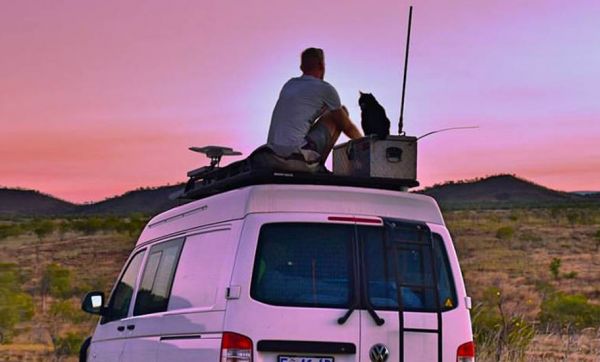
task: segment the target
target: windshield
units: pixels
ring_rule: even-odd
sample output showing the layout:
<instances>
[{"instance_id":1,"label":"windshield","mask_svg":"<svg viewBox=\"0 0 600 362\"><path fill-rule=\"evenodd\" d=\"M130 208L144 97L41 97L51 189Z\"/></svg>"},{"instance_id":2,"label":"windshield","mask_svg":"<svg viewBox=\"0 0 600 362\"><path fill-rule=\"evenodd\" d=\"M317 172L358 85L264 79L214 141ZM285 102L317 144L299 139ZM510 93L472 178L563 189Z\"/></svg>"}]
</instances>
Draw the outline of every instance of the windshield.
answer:
<instances>
[{"instance_id":1,"label":"windshield","mask_svg":"<svg viewBox=\"0 0 600 362\"><path fill-rule=\"evenodd\" d=\"M286 306L349 308L360 295L359 285L366 286L368 301L375 309L388 310L429 311L453 309L456 305L456 296L442 237L433 233L433 255L426 243L432 238L429 229L418 224L398 223L394 226L386 221L385 227L316 223L275 223L263 225L260 232L250 294L254 299L271 305ZM432 267L432 255L435 262L435 279ZM438 304L435 297L436 281L438 288ZM402 300L402 306L398 305L397 300ZM354 280L364 280L355 284Z\"/></svg>"}]
</instances>

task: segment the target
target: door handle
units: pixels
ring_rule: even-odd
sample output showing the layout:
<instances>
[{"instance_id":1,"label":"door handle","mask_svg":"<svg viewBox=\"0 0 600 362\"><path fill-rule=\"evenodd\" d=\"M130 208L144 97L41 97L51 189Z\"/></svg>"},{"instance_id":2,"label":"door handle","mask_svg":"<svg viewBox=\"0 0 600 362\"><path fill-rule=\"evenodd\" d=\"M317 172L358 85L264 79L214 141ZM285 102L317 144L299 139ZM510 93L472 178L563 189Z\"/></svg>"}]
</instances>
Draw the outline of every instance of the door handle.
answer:
<instances>
[{"instance_id":1,"label":"door handle","mask_svg":"<svg viewBox=\"0 0 600 362\"><path fill-rule=\"evenodd\" d=\"M135 329L135 325L127 325L127 329L130 330L134 330Z\"/></svg>"},{"instance_id":2,"label":"door handle","mask_svg":"<svg viewBox=\"0 0 600 362\"><path fill-rule=\"evenodd\" d=\"M118 325L117 330L122 332L123 330L124 332L125 327L123 326L119 326Z\"/></svg>"}]
</instances>

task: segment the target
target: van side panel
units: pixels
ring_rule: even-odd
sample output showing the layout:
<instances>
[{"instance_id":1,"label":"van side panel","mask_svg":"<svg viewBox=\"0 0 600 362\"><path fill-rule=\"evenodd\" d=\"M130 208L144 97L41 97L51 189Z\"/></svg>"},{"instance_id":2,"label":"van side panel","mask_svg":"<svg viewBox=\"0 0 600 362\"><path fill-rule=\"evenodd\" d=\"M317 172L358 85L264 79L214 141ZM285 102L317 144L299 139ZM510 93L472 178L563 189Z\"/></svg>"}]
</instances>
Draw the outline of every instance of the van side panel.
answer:
<instances>
[{"instance_id":1,"label":"van side panel","mask_svg":"<svg viewBox=\"0 0 600 362\"><path fill-rule=\"evenodd\" d=\"M158 361L218 361L220 351L220 337L223 329L226 301L226 293L229 283L237 249L242 221L238 221L215 226L212 230L186 236L185 243L174 280L167 311L162 314L158 355Z\"/></svg>"},{"instance_id":2,"label":"van side panel","mask_svg":"<svg viewBox=\"0 0 600 362\"><path fill-rule=\"evenodd\" d=\"M184 250L180 258L178 267L169 302L168 311L179 311L191 308L201 309L207 311L224 310L226 289L229 280L237 246L241 221L233 223L228 223L212 229L216 231L208 231L186 237Z\"/></svg>"},{"instance_id":3,"label":"van side panel","mask_svg":"<svg viewBox=\"0 0 600 362\"><path fill-rule=\"evenodd\" d=\"M220 336L213 338L203 336L199 338L175 338L162 340L158 356L158 361L196 362L202 361L213 362L211 361L217 362L221 359L219 355L221 340Z\"/></svg>"}]
</instances>

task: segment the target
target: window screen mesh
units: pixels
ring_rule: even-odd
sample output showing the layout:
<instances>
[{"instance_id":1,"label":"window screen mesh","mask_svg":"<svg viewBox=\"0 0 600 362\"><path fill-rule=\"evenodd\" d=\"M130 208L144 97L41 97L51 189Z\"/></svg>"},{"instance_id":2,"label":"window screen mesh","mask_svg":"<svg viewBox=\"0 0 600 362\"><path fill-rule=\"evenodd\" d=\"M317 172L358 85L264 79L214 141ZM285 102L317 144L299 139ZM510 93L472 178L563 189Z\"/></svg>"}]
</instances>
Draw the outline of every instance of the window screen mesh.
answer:
<instances>
[{"instance_id":1,"label":"window screen mesh","mask_svg":"<svg viewBox=\"0 0 600 362\"><path fill-rule=\"evenodd\" d=\"M351 285L351 252L354 228L349 225L280 223L263 225L260 233L251 292L253 298L269 304L280 305L324 307L345 307L349 304Z\"/></svg>"}]
</instances>

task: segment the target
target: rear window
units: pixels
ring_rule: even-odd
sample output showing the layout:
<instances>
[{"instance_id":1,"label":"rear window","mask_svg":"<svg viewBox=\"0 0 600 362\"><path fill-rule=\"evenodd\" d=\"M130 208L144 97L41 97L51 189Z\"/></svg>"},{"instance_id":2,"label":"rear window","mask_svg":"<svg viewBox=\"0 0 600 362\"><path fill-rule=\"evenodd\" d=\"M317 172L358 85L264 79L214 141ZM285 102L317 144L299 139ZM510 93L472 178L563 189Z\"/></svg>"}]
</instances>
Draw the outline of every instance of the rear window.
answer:
<instances>
[{"instance_id":1,"label":"rear window","mask_svg":"<svg viewBox=\"0 0 600 362\"><path fill-rule=\"evenodd\" d=\"M282 306L349 308L355 298L360 300L359 285L366 289L365 299L377 310L396 310L401 307L408 311L425 311L448 310L456 307L456 296L443 240L439 235L430 233L428 228L422 225L396 222L386 222L384 227L360 226L318 223L277 223L263 225L260 231L251 289L251 298L268 304ZM427 246L431 237L433 241L433 249ZM432 259L436 263L432 269ZM354 280L361 281L356 286ZM436 297L435 283L438 287ZM403 301L399 307L398 300Z\"/></svg>"},{"instance_id":2,"label":"rear window","mask_svg":"<svg viewBox=\"0 0 600 362\"><path fill-rule=\"evenodd\" d=\"M261 228L251 290L251 296L255 299L269 304L286 306L329 307L343 308L348 306L351 297L350 292L352 290L351 279L352 246L354 230L353 225L325 224L278 223L265 225Z\"/></svg>"},{"instance_id":3,"label":"rear window","mask_svg":"<svg viewBox=\"0 0 600 362\"><path fill-rule=\"evenodd\" d=\"M453 309L456 305L456 295L443 240L439 234L430 234L428 230L419 229L418 225L404 224L396 224L396 226L386 225L385 233L383 228L362 228L364 261L369 301L374 308L380 310L399 310L398 300L402 301L402 309L410 311L429 311ZM433 237L433 248L428 247L430 237ZM438 286L436 300L436 282Z\"/></svg>"}]
</instances>

